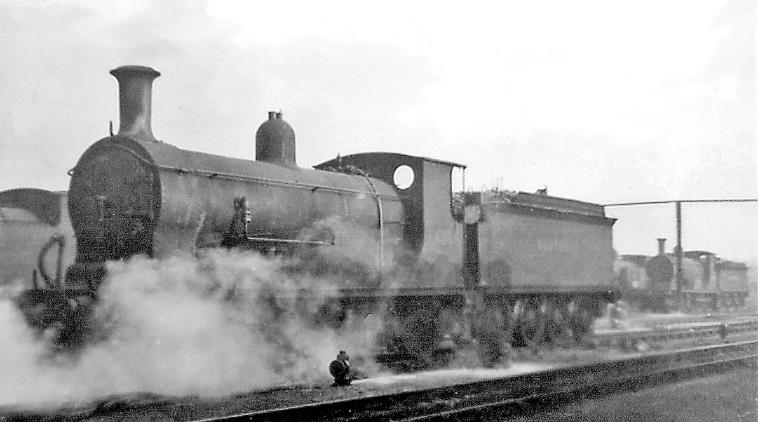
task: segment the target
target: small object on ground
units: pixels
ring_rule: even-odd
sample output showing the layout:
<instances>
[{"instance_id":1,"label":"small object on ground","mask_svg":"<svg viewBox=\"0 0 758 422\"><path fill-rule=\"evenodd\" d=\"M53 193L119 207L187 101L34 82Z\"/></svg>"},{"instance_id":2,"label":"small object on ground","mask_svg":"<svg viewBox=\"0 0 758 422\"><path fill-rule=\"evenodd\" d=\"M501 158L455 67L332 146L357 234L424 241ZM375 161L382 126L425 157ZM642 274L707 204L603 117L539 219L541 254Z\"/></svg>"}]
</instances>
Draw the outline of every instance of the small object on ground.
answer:
<instances>
[{"instance_id":1,"label":"small object on ground","mask_svg":"<svg viewBox=\"0 0 758 422\"><path fill-rule=\"evenodd\" d=\"M348 354L343 350L341 350L334 361L332 361L329 367L330 374L334 377L334 382L333 386L347 386L351 384L352 379Z\"/></svg>"},{"instance_id":2,"label":"small object on ground","mask_svg":"<svg viewBox=\"0 0 758 422\"><path fill-rule=\"evenodd\" d=\"M717 330L717 332L722 342L726 343L728 342L727 338L728 330L728 325L727 323L723 323L721 324L720 324Z\"/></svg>"}]
</instances>

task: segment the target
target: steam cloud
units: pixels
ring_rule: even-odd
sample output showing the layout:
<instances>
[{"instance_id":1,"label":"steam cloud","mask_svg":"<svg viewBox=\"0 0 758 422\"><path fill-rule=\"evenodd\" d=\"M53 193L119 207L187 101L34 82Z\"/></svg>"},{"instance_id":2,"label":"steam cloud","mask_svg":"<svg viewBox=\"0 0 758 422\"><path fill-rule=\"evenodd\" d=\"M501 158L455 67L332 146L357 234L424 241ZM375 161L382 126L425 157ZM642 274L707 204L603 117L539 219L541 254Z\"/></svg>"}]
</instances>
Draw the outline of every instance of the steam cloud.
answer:
<instances>
[{"instance_id":1,"label":"steam cloud","mask_svg":"<svg viewBox=\"0 0 758 422\"><path fill-rule=\"evenodd\" d=\"M329 271L316 275L290 270L298 264L282 258L266 258L255 254L225 250L210 250L198 257L184 256L159 261L142 257L108 264L108 275L100 290L100 299L94 313L95 329L101 339L88 346L74 358L51 352L50 344L26 326L23 317L6 294L0 301L0 337L6 341L0 352L0 404L77 402L112 394L135 392L152 392L164 394L213 396L295 382L329 382L326 366L340 348L368 355L382 326L379 315L349 315L344 325L338 329L316 324L306 315L316 313L325 302L327 293L341 283ZM294 293L302 288L316 294L305 298Z\"/></svg>"}]
</instances>

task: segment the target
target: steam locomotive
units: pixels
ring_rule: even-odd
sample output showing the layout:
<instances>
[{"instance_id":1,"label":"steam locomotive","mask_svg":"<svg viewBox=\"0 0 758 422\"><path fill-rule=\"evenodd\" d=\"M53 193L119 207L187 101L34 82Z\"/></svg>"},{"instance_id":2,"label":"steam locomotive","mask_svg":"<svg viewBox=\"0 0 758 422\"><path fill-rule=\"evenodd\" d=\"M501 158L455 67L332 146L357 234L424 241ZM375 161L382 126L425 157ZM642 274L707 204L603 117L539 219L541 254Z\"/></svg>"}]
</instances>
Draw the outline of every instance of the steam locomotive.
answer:
<instances>
[{"instance_id":1,"label":"steam locomotive","mask_svg":"<svg viewBox=\"0 0 758 422\"><path fill-rule=\"evenodd\" d=\"M75 239L68 215L66 192L53 192L41 189L19 188L0 192L0 258L0 285L6 285L19 280L31 280L34 285L44 284L51 285L58 285L64 275L64 271L74 260Z\"/></svg>"},{"instance_id":2,"label":"steam locomotive","mask_svg":"<svg viewBox=\"0 0 758 422\"><path fill-rule=\"evenodd\" d=\"M207 248L244 248L252 253L315 256L324 251L346 247L378 269L364 277L344 277L337 289L332 289L315 318L326 318L338 326L349 312L366 313L385 305L387 325L383 347L427 361L443 351L465 344L477 344L485 362L495 362L503 355L503 346L512 341L532 346L548 341L584 341L605 303L614 301L612 230L615 219L607 217L601 205L543 195L518 192L453 192L451 172L456 168L465 169L464 165L430 158L382 152L345 155L306 170L295 163L295 133L279 112L271 112L256 134L256 160L251 161L184 150L155 138L151 128L151 94L153 81L160 73L144 66L123 66L111 71L120 84L120 130L94 143L82 155L71 172L68 207L76 239L76 256L62 283L35 287L27 296L47 304L43 311L28 306L29 320L41 326L56 321L65 326L86 326L87 312L97 300L98 287L106 275L105 262L144 255L160 260L178 253L197 253ZM407 183L397 182L397 175L403 172L412 179ZM308 290L296 292L308 301Z\"/></svg>"},{"instance_id":3,"label":"steam locomotive","mask_svg":"<svg viewBox=\"0 0 758 422\"><path fill-rule=\"evenodd\" d=\"M644 311L668 312L674 310L681 310L687 312L699 312L734 311L744 308L749 289L746 264L722 259L712 252L696 250L683 252L682 257L681 285L677 287L676 266L676 254L665 252L665 239L658 239L659 247L657 256L633 255L619 255L614 266L620 295L634 307Z\"/></svg>"}]
</instances>

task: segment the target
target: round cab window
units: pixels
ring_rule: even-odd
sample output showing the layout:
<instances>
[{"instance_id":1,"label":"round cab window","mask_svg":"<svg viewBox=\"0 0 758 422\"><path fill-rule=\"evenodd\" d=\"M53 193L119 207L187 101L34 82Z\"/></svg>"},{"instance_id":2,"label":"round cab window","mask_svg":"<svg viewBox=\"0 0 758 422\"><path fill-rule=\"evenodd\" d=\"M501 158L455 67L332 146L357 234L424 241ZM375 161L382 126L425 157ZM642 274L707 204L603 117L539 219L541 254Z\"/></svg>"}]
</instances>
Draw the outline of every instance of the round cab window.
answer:
<instances>
[{"instance_id":1,"label":"round cab window","mask_svg":"<svg viewBox=\"0 0 758 422\"><path fill-rule=\"evenodd\" d=\"M412 168L406 165L401 165L395 170L393 178L394 183L397 188L403 190L409 188L413 184L415 176L414 172Z\"/></svg>"}]
</instances>

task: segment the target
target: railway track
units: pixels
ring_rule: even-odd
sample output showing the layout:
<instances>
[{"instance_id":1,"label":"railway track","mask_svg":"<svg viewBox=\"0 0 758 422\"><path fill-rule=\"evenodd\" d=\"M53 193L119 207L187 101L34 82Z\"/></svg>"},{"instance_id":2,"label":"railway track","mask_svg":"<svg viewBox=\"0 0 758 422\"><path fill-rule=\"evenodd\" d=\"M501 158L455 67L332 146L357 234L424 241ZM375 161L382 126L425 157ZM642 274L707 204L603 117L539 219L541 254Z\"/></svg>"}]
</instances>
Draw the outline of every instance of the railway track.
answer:
<instances>
[{"instance_id":1,"label":"railway track","mask_svg":"<svg viewBox=\"0 0 758 422\"><path fill-rule=\"evenodd\" d=\"M597 363L597 354L592 363L489 381L478 381L406 392L398 394L373 392L374 396L327 401L311 404L201 420L218 421L326 419L349 420L374 420L428 418L439 413L440 418L464 418L479 405L483 411L490 408L497 409L492 403L508 404L511 408L505 414L523 409L538 408L557 401L570 401L581 395L599 391L612 391L625 382L644 387L636 379L624 377L626 373L656 377L655 370L665 367L665 362L683 361L689 359L701 362L708 353L730 353L731 347L756 349L755 341L732 345L701 347L698 352L681 351L652 354ZM706 322L702 319L690 319L686 322L625 331L601 331L595 334L595 343L599 346L632 350L631 346L646 343L650 345L665 343L685 343L701 345L709 340L720 343L724 341L736 342L741 339L757 339L753 333L758 332L758 316L752 315L729 321ZM162 415L167 420L192 420L193 405L188 405L185 412L175 410L186 406L181 399L148 394L139 396L114 397L91 406L54 412L16 411L5 412L0 407L0 420L59 420L74 421L91 419L116 420L125 415L147 411ZM614 373L618 375L618 380L601 378ZM600 380L594 388L587 383L594 379ZM468 413L457 413L459 408L466 408ZM439 412L450 412L456 417L443 415ZM608 384L606 390L597 387ZM301 391L307 391L307 386L303 386ZM677 370L668 370L675 375Z\"/></svg>"},{"instance_id":2,"label":"railway track","mask_svg":"<svg viewBox=\"0 0 758 422\"><path fill-rule=\"evenodd\" d=\"M664 383L670 383L723 371L738 365L754 365L758 359L758 341L743 342L615 360L592 364L558 368L519 376L391 394L340 400L198 420L204 422L323 420L352 421L396 420L401 421L444 420L488 420L537 412L547 407L627 391L636 390Z\"/></svg>"},{"instance_id":3,"label":"railway track","mask_svg":"<svg viewBox=\"0 0 758 422\"><path fill-rule=\"evenodd\" d=\"M596 332L594 340L598 345L611 346L627 344L634 344L638 342L655 343L661 343L684 340L702 340L715 339L726 342L729 338L739 338L748 334L758 332L758 316L750 315L741 319L728 321L722 319L712 323L707 319L691 319L670 324L656 324L650 327L630 330L604 330Z\"/></svg>"},{"instance_id":4,"label":"railway track","mask_svg":"<svg viewBox=\"0 0 758 422\"><path fill-rule=\"evenodd\" d=\"M715 313L713 314L703 314L657 315L640 316L636 321L647 327L657 327L681 324L715 322L719 322L746 319L758 319L758 313Z\"/></svg>"}]
</instances>

